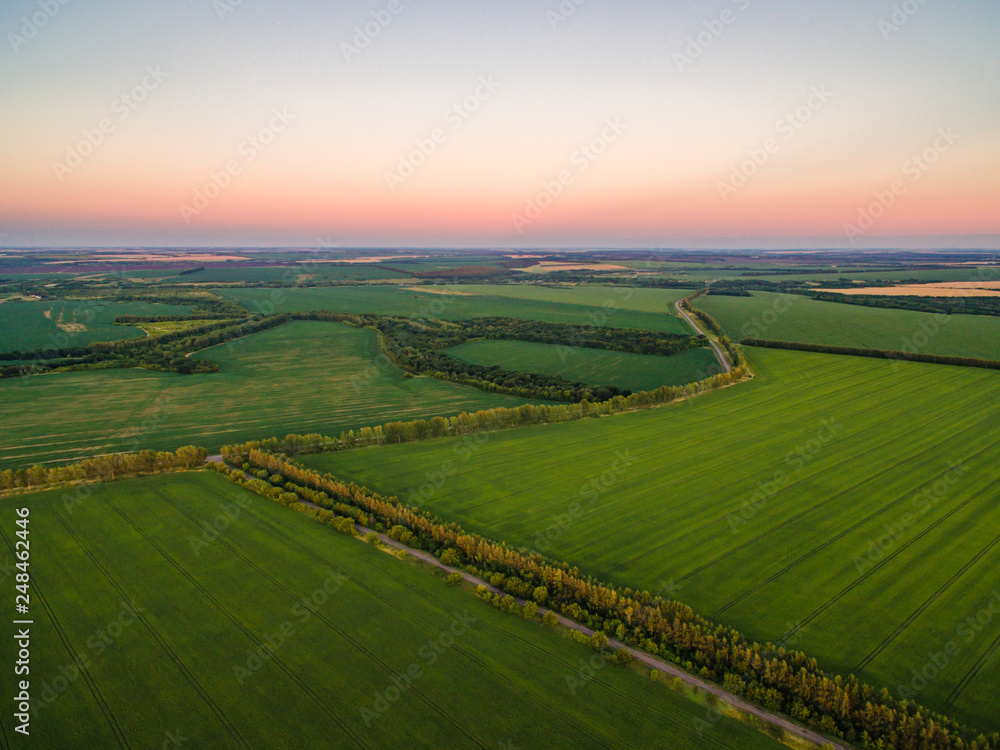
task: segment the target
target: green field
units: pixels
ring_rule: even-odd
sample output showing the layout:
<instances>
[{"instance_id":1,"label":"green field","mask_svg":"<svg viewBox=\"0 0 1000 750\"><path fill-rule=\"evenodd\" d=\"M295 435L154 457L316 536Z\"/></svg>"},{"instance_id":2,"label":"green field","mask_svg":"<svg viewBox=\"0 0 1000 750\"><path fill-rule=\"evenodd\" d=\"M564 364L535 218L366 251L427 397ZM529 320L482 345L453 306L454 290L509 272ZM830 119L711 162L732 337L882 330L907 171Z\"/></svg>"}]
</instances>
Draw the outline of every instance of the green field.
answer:
<instances>
[{"instance_id":1,"label":"green field","mask_svg":"<svg viewBox=\"0 0 1000 750\"><path fill-rule=\"evenodd\" d=\"M185 737L183 746L195 748L529 748L780 748L778 743L732 719L706 722L706 708L632 670L609 665L573 694L566 679L592 653L553 630L492 608L464 588L451 588L432 574L234 486L212 472L134 480L100 487L80 503L68 502L60 491L19 498L17 505L31 508L33 633L31 671L35 716L31 724L33 748L174 747L169 737ZM14 505L6 502L0 516L3 558L9 566L13 551ZM19 746L9 709L0 718L6 745ZM0 651L8 665L15 661L13 639L7 637ZM401 693L392 678L409 673L411 686ZM2 679L7 696L15 694L12 669ZM204 526L225 519L223 530L207 535ZM699 736L695 719L711 725ZM198 547L191 542L204 534L209 541ZM384 708L375 703L378 695L389 696ZM382 708L373 718L361 709ZM13 597L12 580L4 588Z\"/></svg>"},{"instance_id":2,"label":"green field","mask_svg":"<svg viewBox=\"0 0 1000 750\"><path fill-rule=\"evenodd\" d=\"M188 313L188 307L153 303L107 303L96 301L50 300L51 301L11 302L0 304L0 352L25 351L47 347L57 348L88 345L92 343L141 337L146 334L138 327L112 325L115 318L122 315L182 315Z\"/></svg>"},{"instance_id":3,"label":"green field","mask_svg":"<svg viewBox=\"0 0 1000 750\"><path fill-rule=\"evenodd\" d=\"M171 449L191 443L216 451L223 444L296 432L334 434L359 426L524 403L518 399L427 378L407 378L395 367L374 365L379 354L375 332L329 323L297 322L199 353L194 357L211 359L223 366L220 373L188 376L135 369L60 373L0 380L0 468L18 467L39 462L67 461L95 454L135 450L141 448Z\"/></svg>"},{"instance_id":4,"label":"green field","mask_svg":"<svg viewBox=\"0 0 1000 750\"><path fill-rule=\"evenodd\" d=\"M968 315L938 316L934 314L896 309L885 309L818 301L803 296L754 293L751 297L706 296L696 299L695 306L709 313L737 340L749 337L769 340L798 342L837 346L913 351L920 353L1000 360L1000 318Z\"/></svg>"},{"instance_id":5,"label":"green field","mask_svg":"<svg viewBox=\"0 0 1000 750\"><path fill-rule=\"evenodd\" d=\"M331 312L418 316L456 320L487 316L507 317L584 326L601 326L652 330L688 335L692 330L680 318L625 308L635 290L624 288L611 291L594 305L592 294L578 304L495 296L478 296L464 292L460 294L438 294L419 292L387 285L372 286L280 289L219 289L219 293L236 300L254 312L296 312L326 310ZM461 291L463 286L428 287L446 291ZM604 301L619 306L614 309L604 309Z\"/></svg>"},{"instance_id":6,"label":"green field","mask_svg":"<svg viewBox=\"0 0 1000 750\"><path fill-rule=\"evenodd\" d=\"M653 390L663 385L681 385L697 381L716 374L720 371L717 360L710 349L688 350L669 357L634 354L587 348L560 346L518 341L489 340L468 343L447 349L446 353L458 359L485 366L497 365L507 369L562 377L567 380L595 386L609 385L634 391Z\"/></svg>"},{"instance_id":7,"label":"green field","mask_svg":"<svg viewBox=\"0 0 1000 750\"><path fill-rule=\"evenodd\" d=\"M236 267L231 268L219 267L209 267L204 270L179 276L170 270L147 272L153 275L157 274L169 283L224 283L228 282L281 281L288 283L303 281L354 281L400 279L408 278L407 274L387 270L373 266L358 264L314 263L301 263L292 266Z\"/></svg>"},{"instance_id":8,"label":"green field","mask_svg":"<svg viewBox=\"0 0 1000 750\"><path fill-rule=\"evenodd\" d=\"M824 667L894 689L954 639L961 649L919 695L919 701L991 732L1000 729L994 701L1000 686L1000 616L992 615L967 642L963 622L978 615L1000 588L1000 480L995 469L1000 463L1000 374L985 370L772 350L749 350L755 381L669 407L614 417L497 432L465 451L453 439L313 456L307 464L403 499L488 536L541 550L606 580L672 596L760 641L784 642L818 658ZM437 489L427 473L452 462L455 472Z\"/></svg>"},{"instance_id":9,"label":"green field","mask_svg":"<svg viewBox=\"0 0 1000 750\"><path fill-rule=\"evenodd\" d=\"M596 285L556 286L529 284L484 285L462 285L455 288L469 294L505 297L528 300L587 306L601 308L606 302L613 302L618 309L675 315L674 303L691 294L694 290L627 288Z\"/></svg>"}]
</instances>

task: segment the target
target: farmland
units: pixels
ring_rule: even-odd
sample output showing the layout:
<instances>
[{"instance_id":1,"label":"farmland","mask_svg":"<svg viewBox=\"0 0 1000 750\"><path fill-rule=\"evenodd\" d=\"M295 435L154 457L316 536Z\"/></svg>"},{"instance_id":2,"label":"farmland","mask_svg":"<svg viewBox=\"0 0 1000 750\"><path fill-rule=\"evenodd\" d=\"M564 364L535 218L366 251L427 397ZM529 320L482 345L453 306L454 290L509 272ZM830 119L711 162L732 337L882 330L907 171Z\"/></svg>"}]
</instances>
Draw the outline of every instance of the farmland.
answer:
<instances>
[{"instance_id":1,"label":"farmland","mask_svg":"<svg viewBox=\"0 0 1000 750\"><path fill-rule=\"evenodd\" d=\"M589 306L599 308L607 302L613 302L619 309L672 315L675 302L690 294L692 290L630 288L625 292L619 288L596 285L562 286L531 284L482 285L463 285L455 288L467 294L506 297L527 300Z\"/></svg>"},{"instance_id":2,"label":"farmland","mask_svg":"<svg viewBox=\"0 0 1000 750\"><path fill-rule=\"evenodd\" d=\"M607 294L600 294L600 303L592 293L581 297L579 304L495 296L477 296L469 294L466 286L428 287L431 292L462 292L458 294L420 292L388 286L342 287L281 289L219 289L221 294L237 301L253 312L298 312L323 310L344 313L376 313L386 315L413 315L454 320L476 317L507 317L583 326L604 326L662 331L686 335L691 331L679 318L626 308L636 290L626 288L610 290ZM615 307L604 308L604 302Z\"/></svg>"},{"instance_id":3,"label":"farmland","mask_svg":"<svg viewBox=\"0 0 1000 750\"><path fill-rule=\"evenodd\" d=\"M170 449L193 442L215 451L221 444L276 434L320 432L338 434L343 430L389 421L523 403L517 399L426 378L406 378L394 367L375 365L378 354L376 334L337 324L300 321L193 355L218 361L223 369L216 374L187 376L134 369L59 373L0 381L0 418L5 428L0 439L0 467L18 467L38 462L67 461L95 454L143 449Z\"/></svg>"},{"instance_id":4,"label":"farmland","mask_svg":"<svg viewBox=\"0 0 1000 750\"><path fill-rule=\"evenodd\" d=\"M517 341L488 340L464 344L445 350L448 355L479 365L496 365L509 369L558 376L574 382L582 382L589 385L610 385L634 391L653 390L662 385L681 385L701 380L719 372L718 363L713 353L707 349L693 349L667 357L642 355L587 348L558 346Z\"/></svg>"},{"instance_id":5,"label":"farmland","mask_svg":"<svg viewBox=\"0 0 1000 750\"><path fill-rule=\"evenodd\" d=\"M863 307L853 305L818 301L803 296L754 293L751 297L706 296L696 299L695 306L709 313L736 339L749 338L877 349L914 351L918 353L1000 360L1000 318L964 315L943 316L906 310Z\"/></svg>"},{"instance_id":6,"label":"farmland","mask_svg":"<svg viewBox=\"0 0 1000 750\"><path fill-rule=\"evenodd\" d=\"M180 276L168 270L149 272L149 275L158 275L170 281L189 284L245 282L262 281L266 282L287 281L296 282L300 280L321 281L352 281L402 279L408 278L407 274L367 265L341 264L326 263L322 264L311 264L307 262L284 266L260 266L226 267L214 266Z\"/></svg>"},{"instance_id":7,"label":"farmland","mask_svg":"<svg viewBox=\"0 0 1000 750\"><path fill-rule=\"evenodd\" d=\"M405 499L474 531L550 554L602 579L674 597L760 641L782 642L818 658L824 667L896 690L913 682L912 672L954 642L955 648L933 681L917 685L919 702L991 732L1000 729L993 702L1000 686L1000 618L989 610L1000 608L998 515L1000 443L993 429L1000 419L1000 378L996 373L963 368L767 350L749 350L755 381L670 407L595 420L518 429L490 434L470 449L451 439L314 456L306 464ZM439 486L430 479L445 465L451 475Z\"/></svg>"},{"instance_id":8,"label":"farmland","mask_svg":"<svg viewBox=\"0 0 1000 750\"><path fill-rule=\"evenodd\" d=\"M20 498L30 510L33 538L44 540L45 554L33 557L32 578L36 640L32 640L32 671L35 700L32 739L37 747L163 747L178 735L195 748L283 747L441 748L669 746L673 748L777 748L781 746L743 723L706 713L706 707L635 671L610 665L573 691L565 677L576 673L589 651L555 631L498 610L422 570L238 488L213 473L199 472L125 481L78 495L57 491ZM11 556L15 509L7 503L1 512L4 560ZM14 641L8 637L0 651L12 662ZM3 734L11 738L10 716L3 714ZM405 691L396 688L403 673L411 676Z\"/></svg>"},{"instance_id":9,"label":"farmland","mask_svg":"<svg viewBox=\"0 0 1000 750\"><path fill-rule=\"evenodd\" d=\"M122 315L183 315L189 311L186 307L153 303L127 303L111 304L99 302L55 300L51 301L14 302L0 304L0 352L25 351L47 347L83 346L93 343L146 336L138 327L112 325L115 318Z\"/></svg>"}]
</instances>

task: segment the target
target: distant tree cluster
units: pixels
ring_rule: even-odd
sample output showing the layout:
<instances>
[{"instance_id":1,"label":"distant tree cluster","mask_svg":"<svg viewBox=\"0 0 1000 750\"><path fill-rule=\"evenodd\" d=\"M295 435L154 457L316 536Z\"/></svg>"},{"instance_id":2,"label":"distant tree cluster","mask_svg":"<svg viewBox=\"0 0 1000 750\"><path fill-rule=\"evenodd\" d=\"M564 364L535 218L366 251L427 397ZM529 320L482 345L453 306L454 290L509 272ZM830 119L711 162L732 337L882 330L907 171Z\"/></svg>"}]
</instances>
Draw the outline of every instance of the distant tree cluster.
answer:
<instances>
[{"instance_id":1,"label":"distant tree cluster","mask_svg":"<svg viewBox=\"0 0 1000 750\"><path fill-rule=\"evenodd\" d=\"M631 392L612 385L594 386L550 375L523 372L500 367L470 363L448 355L446 349L467 342L485 340L517 340L569 347L581 347L666 356L706 345L698 336L686 336L650 331L596 327L583 327L506 318L484 318L456 321L389 316L340 314L324 312L292 313L291 318L302 320L328 320L376 330L384 353L398 366L409 372L473 386L487 391L540 399L568 402L604 401L617 396L630 396Z\"/></svg>"},{"instance_id":2,"label":"distant tree cluster","mask_svg":"<svg viewBox=\"0 0 1000 750\"><path fill-rule=\"evenodd\" d=\"M732 372L713 376L701 381L683 386L663 386L655 390L614 397L604 402L593 403L586 401L570 404L527 404L516 407L502 407L470 413L464 412L456 416L393 422L377 426L342 432L338 438L317 434L303 435L291 434L282 439L273 438L225 447L222 454L227 462L242 466L249 451L256 449L293 456L352 449L377 445L399 444L453 435L466 435L530 425L566 422L636 410L669 403L730 385L744 378L747 373L745 360L741 360Z\"/></svg>"},{"instance_id":3,"label":"distant tree cluster","mask_svg":"<svg viewBox=\"0 0 1000 750\"><path fill-rule=\"evenodd\" d=\"M820 301L878 308L900 309L949 315L958 314L990 316L1000 316L1000 296L974 297L947 297L852 295L818 292L811 292L807 295Z\"/></svg>"},{"instance_id":4,"label":"distant tree cluster","mask_svg":"<svg viewBox=\"0 0 1000 750\"><path fill-rule=\"evenodd\" d=\"M773 341L748 338L741 342L744 346L749 346L780 349L886 359L937 364L1000 370L1000 362L990 360L962 357L915 353L910 352L834 346L806 343Z\"/></svg>"},{"instance_id":5,"label":"distant tree cluster","mask_svg":"<svg viewBox=\"0 0 1000 750\"><path fill-rule=\"evenodd\" d=\"M54 371L138 367L153 370L186 374L218 372L218 364L209 360L192 360L188 355L197 351L285 324L290 319L285 315L262 317L247 317L241 320L224 320L189 329L148 337L96 343L81 347L49 348L25 352L16 351L0 354L0 360L21 362L0 368L0 377L6 378ZM168 316L163 320L174 320Z\"/></svg>"}]
</instances>

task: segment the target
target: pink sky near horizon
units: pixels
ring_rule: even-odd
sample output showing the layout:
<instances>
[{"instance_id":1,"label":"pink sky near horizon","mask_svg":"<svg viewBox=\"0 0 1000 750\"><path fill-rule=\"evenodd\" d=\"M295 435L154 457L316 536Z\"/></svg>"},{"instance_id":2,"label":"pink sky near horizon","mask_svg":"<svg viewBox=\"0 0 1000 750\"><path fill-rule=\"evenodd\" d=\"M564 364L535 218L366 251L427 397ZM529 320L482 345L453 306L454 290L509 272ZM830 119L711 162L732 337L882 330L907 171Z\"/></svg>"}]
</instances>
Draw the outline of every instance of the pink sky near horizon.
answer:
<instances>
[{"instance_id":1,"label":"pink sky near horizon","mask_svg":"<svg viewBox=\"0 0 1000 750\"><path fill-rule=\"evenodd\" d=\"M276 238L326 235L350 244L535 246L556 243L665 246L692 239L743 238L749 246L775 238L819 238L846 246L845 227L898 180L906 186L866 232L870 238L980 236L1000 249L1000 61L995 53L1000 11L995 5L926 6L891 38L879 31L886 9L854 0L835 6L815 0L756 0L688 68L678 69L672 57L719 12L719 2L617 4L592 0L563 25L550 29L545 14L551 2L524 0L470 11L456 0L433 0L407 7L363 54L345 61L339 45L370 10L356 3L307 1L295 12L263 0L216 19L210 3L181 5L154 0L108 0L102 7L67 4L37 38L3 58L0 97L7 105L0 121L0 244L92 243L94 239L200 244L232 232ZM240 171L197 213L181 209L233 160ZM110 130L77 168L54 170L106 117ZM432 153L404 181L386 178L437 132L441 136ZM126 116L115 103L160 67L166 74ZM275 110L290 117L262 147L247 150L247 137L275 124ZM0 29L15 28L32 2L19 0L0 17ZM516 221L545 190L559 193L537 217ZM722 195L719 188L746 164L754 174ZM912 158L927 151L935 162L914 173ZM475 110L456 118L456 106L475 100ZM958 137L946 144L938 133L951 129Z\"/></svg>"}]
</instances>

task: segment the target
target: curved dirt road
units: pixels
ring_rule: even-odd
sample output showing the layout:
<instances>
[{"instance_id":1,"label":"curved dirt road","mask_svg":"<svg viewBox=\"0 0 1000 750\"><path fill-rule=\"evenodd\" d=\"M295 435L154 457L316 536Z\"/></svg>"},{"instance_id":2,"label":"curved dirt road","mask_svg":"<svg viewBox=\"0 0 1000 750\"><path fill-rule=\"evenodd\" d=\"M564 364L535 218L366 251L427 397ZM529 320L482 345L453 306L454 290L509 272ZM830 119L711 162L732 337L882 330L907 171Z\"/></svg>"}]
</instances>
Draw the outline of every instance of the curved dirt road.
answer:
<instances>
[{"instance_id":1,"label":"curved dirt road","mask_svg":"<svg viewBox=\"0 0 1000 750\"><path fill-rule=\"evenodd\" d=\"M732 367L720 345L715 341L707 336L694 320L681 306L681 301L678 301L675 306L679 314L688 322L698 335L706 336L720 363L723 368L724 372L728 373L732 371Z\"/></svg>"}]
</instances>

